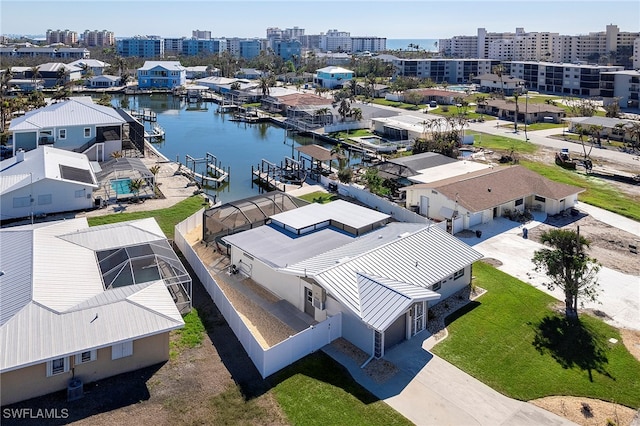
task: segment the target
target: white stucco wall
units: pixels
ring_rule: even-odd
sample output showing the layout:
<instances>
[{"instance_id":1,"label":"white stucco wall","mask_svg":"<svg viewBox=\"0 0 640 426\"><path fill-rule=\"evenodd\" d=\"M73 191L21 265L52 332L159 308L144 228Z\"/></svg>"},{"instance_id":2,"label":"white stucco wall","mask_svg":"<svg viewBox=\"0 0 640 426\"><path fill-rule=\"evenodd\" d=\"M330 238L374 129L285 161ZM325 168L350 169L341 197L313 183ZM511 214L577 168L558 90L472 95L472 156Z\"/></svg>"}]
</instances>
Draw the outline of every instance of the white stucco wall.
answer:
<instances>
[{"instance_id":1,"label":"white stucco wall","mask_svg":"<svg viewBox=\"0 0 640 426\"><path fill-rule=\"evenodd\" d=\"M88 186L75 183L49 179L44 179L7 193L0 196L0 212L2 220L17 218L29 217L31 213L36 214L49 214L61 212L80 210L84 210L93 208L93 188ZM14 198L29 197L34 201L28 206L24 207L14 207ZM51 195L51 203L42 204L49 195ZM76 197L76 191L82 191L82 197Z\"/></svg>"}]
</instances>

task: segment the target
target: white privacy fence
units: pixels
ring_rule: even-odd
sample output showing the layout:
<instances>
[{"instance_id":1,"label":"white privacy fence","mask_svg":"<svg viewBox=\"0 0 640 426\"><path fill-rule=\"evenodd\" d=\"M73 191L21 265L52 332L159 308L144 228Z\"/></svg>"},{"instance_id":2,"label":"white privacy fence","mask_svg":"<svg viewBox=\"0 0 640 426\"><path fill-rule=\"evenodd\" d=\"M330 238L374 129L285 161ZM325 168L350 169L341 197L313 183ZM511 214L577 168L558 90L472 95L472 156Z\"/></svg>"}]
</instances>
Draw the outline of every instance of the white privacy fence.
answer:
<instances>
[{"instance_id":1,"label":"white privacy fence","mask_svg":"<svg viewBox=\"0 0 640 426\"><path fill-rule=\"evenodd\" d=\"M341 314L330 317L326 320L308 328L268 349L264 349L241 318L231 302L227 297L211 275L207 267L201 260L185 238L189 231L203 224L203 209L181 222L175 226L175 243L193 269L206 290L211 297L263 378L268 376L326 345L342 335L342 318Z\"/></svg>"},{"instance_id":2,"label":"white privacy fence","mask_svg":"<svg viewBox=\"0 0 640 426\"><path fill-rule=\"evenodd\" d=\"M390 215L395 219L401 222L423 223L427 224L431 223L429 219L370 192L364 188L360 188L351 184L345 184L338 181L334 181L322 176L320 183L327 187L331 184L336 184L340 195L351 197L371 208Z\"/></svg>"}]
</instances>

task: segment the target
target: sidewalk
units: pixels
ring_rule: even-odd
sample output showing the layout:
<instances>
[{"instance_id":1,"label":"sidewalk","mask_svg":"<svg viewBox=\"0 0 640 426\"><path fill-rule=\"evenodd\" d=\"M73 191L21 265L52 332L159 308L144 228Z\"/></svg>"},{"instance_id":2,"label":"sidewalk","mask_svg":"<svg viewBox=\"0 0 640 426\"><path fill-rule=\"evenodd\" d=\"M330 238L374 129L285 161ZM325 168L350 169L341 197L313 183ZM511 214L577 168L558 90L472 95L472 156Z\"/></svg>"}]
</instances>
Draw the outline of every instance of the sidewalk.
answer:
<instances>
[{"instance_id":1,"label":"sidewalk","mask_svg":"<svg viewBox=\"0 0 640 426\"><path fill-rule=\"evenodd\" d=\"M377 383L370 377L348 356L329 344L322 350L347 368L355 380L417 425L462 425L513 426L575 425L573 423L554 414L528 403L508 398L426 350L423 345L429 335L426 331L400 344L385 353L385 359L393 363L399 370L392 378L383 383Z\"/></svg>"}]
</instances>

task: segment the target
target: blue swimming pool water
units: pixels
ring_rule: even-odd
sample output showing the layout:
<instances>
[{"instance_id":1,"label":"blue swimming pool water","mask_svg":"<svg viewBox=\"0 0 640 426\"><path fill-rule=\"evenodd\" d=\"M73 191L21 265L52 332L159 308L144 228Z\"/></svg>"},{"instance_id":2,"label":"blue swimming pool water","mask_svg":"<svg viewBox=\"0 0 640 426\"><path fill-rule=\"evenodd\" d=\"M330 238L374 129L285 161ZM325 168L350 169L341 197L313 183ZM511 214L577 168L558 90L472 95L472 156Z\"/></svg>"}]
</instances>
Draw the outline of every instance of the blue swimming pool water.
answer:
<instances>
[{"instance_id":1,"label":"blue swimming pool water","mask_svg":"<svg viewBox=\"0 0 640 426\"><path fill-rule=\"evenodd\" d=\"M122 179L112 180L111 183L112 188L113 188L117 195L130 194L131 192L129 184L130 184L131 180L132 179L126 178L128 179Z\"/></svg>"}]
</instances>

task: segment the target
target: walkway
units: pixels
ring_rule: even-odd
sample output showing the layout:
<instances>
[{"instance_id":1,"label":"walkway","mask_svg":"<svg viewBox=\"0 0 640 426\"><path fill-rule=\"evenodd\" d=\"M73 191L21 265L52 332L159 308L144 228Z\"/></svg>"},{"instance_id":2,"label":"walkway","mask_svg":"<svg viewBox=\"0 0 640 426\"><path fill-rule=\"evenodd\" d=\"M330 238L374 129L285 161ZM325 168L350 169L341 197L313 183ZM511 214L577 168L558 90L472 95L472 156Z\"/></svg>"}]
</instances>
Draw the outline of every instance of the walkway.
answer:
<instances>
[{"instance_id":1,"label":"walkway","mask_svg":"<svg viewBox=\"0 0 640 426\"><path fill-rule=\"evenodd\" d=\"M551 295L558 300L564 300L564 293L558 289L550 291L545 284L549 280L544 273L536 272L531 260L535 251L545 246L529 239L522 238L522 225L504 218L496 218L492 222L472 228L482 230L482 238L463 238L462 240L480 252L487 258L498 259L502 264L499 269ZM603 267L598 275L601 292L598 297L598 302L584 302L584 308L598 310L606 313L610 318L605 321L616 327L640 330L640 289L638 277ZM637 236L640 231L640 224L636 222L598 208L580 203L578 208L609 225L628 231L632 230ZM535 213L535 221L525 224L529 230L545 220L543 214Z\"/></svg>"},{"instance_id":2,"label":"walkway","mask_svg":"<svg viewBox=\"0 0 640 426\"><path fill-rule=\"evenodd\" d=\"M364 373L349 356L329 345L322 349L328 354L347 368L355 380L417 425L465 425L516 426L575 425L569 421L531 404L506 397L423 348L424 341L428 336L426 331L412 339L401 344L386 352L385 359L393 363L400 371L384 383L378 383Z\"/></svg>"}]
</instances>

